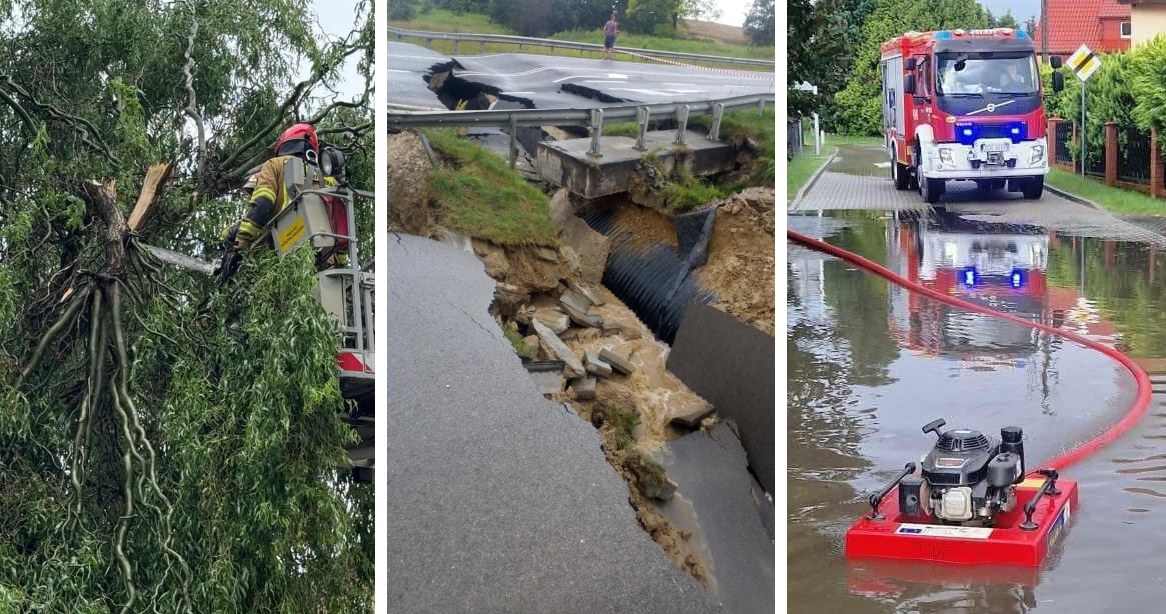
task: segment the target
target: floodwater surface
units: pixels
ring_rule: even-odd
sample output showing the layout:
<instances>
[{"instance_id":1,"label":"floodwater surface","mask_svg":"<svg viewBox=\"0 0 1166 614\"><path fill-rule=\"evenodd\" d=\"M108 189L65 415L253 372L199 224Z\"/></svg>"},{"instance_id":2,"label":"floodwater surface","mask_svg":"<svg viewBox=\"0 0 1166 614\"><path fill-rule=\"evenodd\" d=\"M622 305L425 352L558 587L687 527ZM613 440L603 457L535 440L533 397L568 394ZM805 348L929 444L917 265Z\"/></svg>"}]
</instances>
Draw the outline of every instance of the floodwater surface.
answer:
<instances>
[{"instance_id":1,"label":"floodwater surface","mask_svg":"<svg viewBox=\"0 0 1166 614\"><path fill-rule=\"evenodd\" d=\"M847 562L843 554L843 533L868 507L865 500L908 462L918 462L935 442L920 426L939 417L950 427L971 427L998 439L1001 426L1022 426L1029 468L1098 433L1123 415L1134 399L1134 379L1112 359L1063 338L954 308L915 295L840 261L789 243L787 301L788 411L788 607L790 612L1157 612L1166 600L1166 374L1166 344L1166 262L1151 245L1071 236L1036 226L993 223L940 210L910 215L863 212L830 216L789 216L788 227L855 251L933 289L1117 346L1143 365L1157 384L1148 414L1127 435L1061 473L1079 483L1080 508L1073 510L1070 533L1040 569L956 568L914 563Z\"/></svg>"}]
</instances>

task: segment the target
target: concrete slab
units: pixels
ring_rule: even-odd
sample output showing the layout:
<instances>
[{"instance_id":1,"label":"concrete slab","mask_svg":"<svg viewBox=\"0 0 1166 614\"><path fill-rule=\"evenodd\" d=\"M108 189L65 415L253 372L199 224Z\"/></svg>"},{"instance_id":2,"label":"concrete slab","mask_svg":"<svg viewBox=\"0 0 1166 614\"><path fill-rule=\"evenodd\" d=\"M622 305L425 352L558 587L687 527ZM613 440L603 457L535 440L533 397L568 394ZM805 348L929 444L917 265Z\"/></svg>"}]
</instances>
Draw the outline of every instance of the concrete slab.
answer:
<instances>
[{"instance_id":1,"label":"concrete slab","mask_svg":"<svg viewBox=\"0 0 1166 614\"><path fill-rule=\"evenodd\" d=\"M587 298L581 294L572 290L566 289L559 298L560 302L565 305L573 308L584 313L592 306L592 302Z\"/></svg>"},{"instance_id":2,"label":"concrete slab","mask_svg":"<svg viewBox=\"0 0 1166 614\"><path fill-rule=\"evenodd\" d=\"M738 438L727 424L719 423L708 434L697 432L668 444L666 453L656 456L678 488L672 502L661 504L661 511L678 526L695 524L691 540L703 541L703 552L709 557L715 592L733 614L774 613L775 570L774 565L775 544L767 525L773 526L774 509L757 483L748 472L745 452Z\"/></svg>"},{"instance_id":3,"label":"concrete slab","mask_svg":"<svg viewBox=\"0 0 1166 614\"><path fill-rule=\"evenodd\" d=\"M690 130L685 132L685 143L682 147L673 144L676 130L647 132L645 139L645 151L635 149L635 139L628 137L602 137L601 142L601 157L594 157L589 154L591 138L565 140L539 143L537 156L539 172L545 180L587 198L593 198L627 191L630 175L637 164L652 151L668 173L678 164L685 166L693 175L700 176L732 170L737 160L733 144L723 141L710 141L702 134Z\"/></svg>"},{"instance_id":4,"label":"concrete slab","mask_svg":"<svg viewBox=\"0 0 1166 614\"><path fill-rule=\"evenodd\" d=\"M626 375L630 375L636 371L635 366L627 360L621 357L608 348L603 348L599 354L599 358L610 365L615 370Z\"/></svg>"},{"instance_id":5,"label":"concrete slab","mask_svg":"<svg viewBox=\"0 0 1166 614\"><path fill-rule=\"evenodd\" d=\"M602 456L600 436L590 424L541 396L488 311L494 285L475 256L422 238L394 234L386 241L388 292L385 371L387 436L383 451L392 462L382 463L391 496L377 529L391 534L384 568L376 572L392 579L382 607L391 612L493 613L561 612L670 614L725 611L695 581L670 563L657 543L641 528L627 500L627 485Z\"/></svg>"},{"instance_id":6,"label":"concrete slab","mask_svg":"<svg viewBox=\"0 0 1166 614\"><path fill-rule=\"evenodd\" d=\"M566 380L563 373L565 364L561 361L532 361L523 363L539 391L542 395L553 395L563 391Z\"/></svg>"},{"instance_id":7,"label":"concrete slab","mask_svg":"<svg viewBox=\"0 0 1166 614\"><path fill-rule=\"evenodd\" d=\"M598 352L590 351L585 352L585 367L587 372L604 378L609 377L612 373L612 366L599 358Z\"/></svg>"},{"instance_id":8,"label":"concrete slab","mask_svg":"<svg viewBox=\"0 0 1166 614\"><path fill-rule=\"evenodd\" d=\"M585 370L581 362L571 349L559 339L555 333L536 319L532 321L532 325L539 336L555 356L564 361L565 365L564 375L569 378L581 377L585 374Z\"/></svg>"},{"instance_id":9,"label":"concrete slab","mask_svg":"<svg viewBox=\"0 0 1166 614\"><path fill-rule=\"evenodd\" d=\"M551 330L554 334L561 334L569 328L570 324L570 319L568 315L558 310L547 308L535 310L533 318Z\"/></svg>"},{"instance_id":10,"label":"concrete slab","mask_svg":"<svg viewBox=\"0 0 1166 614\"><path fill-rule=\"evenodd\" d=\"M577 293L585 297L592 305L601 306L605 303L599 288L590 283L580 282L568 278L567 283L568 288Z\"/></svg>"},{"instance_id":11,"label":"concrete slab","mask_svg":"<svg viewBox=\"0 0 1166 614\"><path fill-rule=\"evenodd\" d=\"M597 379L593 376L586 376L571 381L570 386L575 393L578 400L593 400L596 396Z\"/></svg>"},{"instance_id":12,"label":"concrete slab","mask_svg":"<svg viewBox=\"0 0 1166 614\"><path fill-rule=\"evenodd\" d=\"M602 328L603 320L601 316L588 314L575 308L571 305L560 301L560 304L567 313L570 320L580 326L599 329Z\"/></svg>"}]
</instances>

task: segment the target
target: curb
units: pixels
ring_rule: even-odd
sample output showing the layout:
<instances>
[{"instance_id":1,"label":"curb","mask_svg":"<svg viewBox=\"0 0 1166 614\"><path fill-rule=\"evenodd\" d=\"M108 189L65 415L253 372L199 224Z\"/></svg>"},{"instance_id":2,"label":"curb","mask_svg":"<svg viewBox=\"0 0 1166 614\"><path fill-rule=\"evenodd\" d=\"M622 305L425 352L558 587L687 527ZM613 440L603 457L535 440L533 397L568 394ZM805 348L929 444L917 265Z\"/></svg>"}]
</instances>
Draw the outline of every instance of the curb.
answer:
<instances>
[{"instance_id":1,"label":"curb","mask_svg":"<svg viewBox=\"0 0 1166 614\"><path fill-rule=\"evenodd\" d=\"M1051 185L1046 181L1044 189L1064 199L1092 208L1096 210L1106 211L1105 208L1092 201L1055 187Z\"/></svg>"},{"instance_id":2,"label":"curb","mask_svg":"<svg viewBox=\"0 0 1166 614\"><path fill-rule=\"evenodd\" d=\"M787 213L795 211L798 207L808 191L816 182L840 151L836 146L833 151L827 156L825 161L821 165L799 190L793 199L787 205Z\"/></svg>"}]
</instances>

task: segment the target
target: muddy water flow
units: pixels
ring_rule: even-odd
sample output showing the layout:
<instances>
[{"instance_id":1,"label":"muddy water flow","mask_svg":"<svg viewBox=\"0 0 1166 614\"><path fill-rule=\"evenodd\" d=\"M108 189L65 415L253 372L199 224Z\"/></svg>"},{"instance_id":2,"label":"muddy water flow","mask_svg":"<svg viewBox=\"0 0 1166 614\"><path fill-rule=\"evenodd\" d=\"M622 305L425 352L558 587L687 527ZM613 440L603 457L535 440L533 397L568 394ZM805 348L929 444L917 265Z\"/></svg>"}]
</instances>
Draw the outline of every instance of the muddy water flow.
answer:
<instances>
[{"instance_id":1,"label":"muddy water flow","mask_svg":"<svg viewBox=\"0 0 1166 614\"><path fill-rule=\"evenodd\" d=\"M1035 571L973 568L953 569L921 564L847 563L842 552L843 532L867 507L864 500L908 461L918 461L934 441L919 428L936 417L998 437L1000 427L1016 424L1026 429L1025 454L1035 461L1050 458L1118 419L1133 400L1133 379L1111 359L1061 339L922 299L865 272L797 246L788 246L787 328L788 372L788 603L790 612L1160 612L1166 584L1166 412L1166 260L1152 245L1071 236L1039 226L993 224L988 216L962 216L941 210L913 215L860 212L830 216L789 216L789 226L866 256L936 290L1114 344L1141 362L1156 383L1150 413L1126 436L1063 473L1080 483L1080 502L1062 550Z\"/></svg>"}]
</instances>

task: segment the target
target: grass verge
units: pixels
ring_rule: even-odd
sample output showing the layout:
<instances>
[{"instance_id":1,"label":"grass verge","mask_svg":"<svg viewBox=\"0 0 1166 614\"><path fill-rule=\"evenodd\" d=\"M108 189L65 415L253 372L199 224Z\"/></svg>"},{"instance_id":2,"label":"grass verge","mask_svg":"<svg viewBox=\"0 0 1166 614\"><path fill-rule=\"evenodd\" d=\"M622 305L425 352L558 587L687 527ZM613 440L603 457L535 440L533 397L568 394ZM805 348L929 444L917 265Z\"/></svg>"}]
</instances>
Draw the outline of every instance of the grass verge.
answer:
<instances>
[{"instance_id":1,"label":"grass verge","mask_svg":"<svg viewBox=\"0 0 1166 614\"><path fill-rule=\"evenodd\" d=\"M1051 170L1045 180L1049 185L1093 202L1111 212L1123 215L1152 216L1166 216L1166 202L1139 192L1108 186L1098 180L1084 177L1055 168Z\"/></svg>"},{"instance_id":2,"label":"grass verge","mask_svg":"<svg viewBox=\"0 0 1166 614\"><path fill-rule=\"evenodd\" d=\"M829 156L822 156L800 155L787 162L787 200L792 200L813 175L827 160Z\"/></svg>"},{"instance_id":3,"label":"grass verge","mask_svg":"<svg viewBox=\"0 0 1166 614\"><path fill-rule=\"evenodd\" d=\"M732 44L692 38L671 38L621 33L618 40L618 46L645 49L742 58L773 60L775 56L775 47L759 47ZM484 15L469 13L456 14L450 11L434 9L424 14L417 13L412 21L391 20L389 25L402 29L443 32L518 35L511 28L493 23ZM526 45L520 50L516 45L487 43L482 47L475 43L460 43L457 50L461 54L492 53L530 53L544 55L602 58L602 51L578 51ZM593 30L564 31L547 37L556 40L603 44L603 33L598 26ZM702 64L716 67L767 72L774 70L764 66L744 66L728 64ZM432 41L432 50L449 55L454 53L453 43L449 41ZM629 55L619 54L618 61L652 62ZM416 39L405 39L401 42L422 43Z\"/></svg>"},{"instance_id":4,"label":"grass verge","mask_svg":"<svg viewBox=\"0 0 1166 614\"><path fill-rule=\"evenodd\" d=\"M537 349L529 345L523 340L522 335L518 332L517 327L513 322L507 322L503 328L504 335L514 348L517 354L521 357L529 359L534 359L537 353Z\"/></svg>"},{"instance_id":5,"label":"grass verge","mask_svg":"<svg viewBox=\"0 0 1166 614\"><path fill-rule=\"evenodd\" d=\"M638 415L634 409L630 409L620 406L615 406L610 409L610 414L609 421L614 431L617 449L621 450L625 448L634 441L634 437L633 432L639 421Z\"/></svg>"},{"instance_id":6,"label":"grass verge","mask_svg":"<svg viewBox=\"0 0 1166 614\"><path fill-rule=\"evenodd\" d=\"M551 247L557 245L557 238L550 218L548 198L509 167L504 159L472 143L462 139L451 129L424 129L424 133L432 144L454 167L436 169L429 180L429 188L441 204L445 224L454 230L504 246L534 245Z\"/></svg>"}]
</instances>

